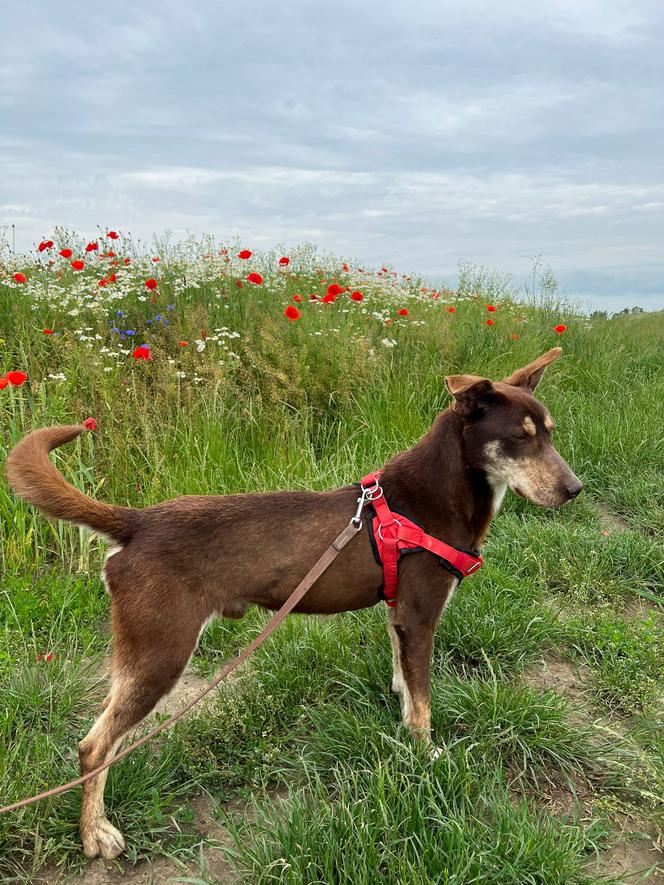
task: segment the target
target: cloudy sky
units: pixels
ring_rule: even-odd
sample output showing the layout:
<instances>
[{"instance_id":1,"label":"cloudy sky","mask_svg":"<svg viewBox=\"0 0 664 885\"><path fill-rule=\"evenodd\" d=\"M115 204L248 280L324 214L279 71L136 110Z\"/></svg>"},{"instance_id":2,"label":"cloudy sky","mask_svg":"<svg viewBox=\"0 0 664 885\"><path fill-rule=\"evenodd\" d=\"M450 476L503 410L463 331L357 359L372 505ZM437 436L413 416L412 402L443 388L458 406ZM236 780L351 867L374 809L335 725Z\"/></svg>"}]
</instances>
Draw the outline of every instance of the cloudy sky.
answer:
<instances>
[{"instance_id":1,"label":"cloudy sky","mask_svg":"<svg viewBox=\"0 0 664 885\"><path fill-rule=\"evenodd\" d=\"M564 292L612 309L632 304L664 308L664 5L661 0L457 0L364 0L356 2L183 0L99 3L3 0L0 14L0 226L16 224L17 249L27 249L59 224L93 236L98 226L122 229L144 238L168 229L178 236L205 232L260 248L309 241L345 257L452 282L459 259L467 259L527 278L535 254L554 269Z\"/></svg>"}]
</instances>

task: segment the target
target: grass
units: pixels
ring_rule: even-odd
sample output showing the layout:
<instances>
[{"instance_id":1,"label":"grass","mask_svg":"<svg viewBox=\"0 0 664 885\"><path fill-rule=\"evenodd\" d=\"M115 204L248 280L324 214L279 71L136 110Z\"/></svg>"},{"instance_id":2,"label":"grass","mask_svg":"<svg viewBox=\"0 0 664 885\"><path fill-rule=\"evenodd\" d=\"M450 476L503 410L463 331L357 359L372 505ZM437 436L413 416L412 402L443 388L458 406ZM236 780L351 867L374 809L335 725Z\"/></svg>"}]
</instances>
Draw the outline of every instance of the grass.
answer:
<instances>
[{"instance_id":1,"label":"grass","mask_svg":"<svg viewBox=\"0 0 664 885\"><path fill-rule=\"evenodd\" d=\"M664 793L662 731L664 559L662 555L664 446L661 431L663 314L587 319L554 299L548 276L539 297L522 304L502 276L464 264L457 293L431 289L418 279L347 267L302 246L284 271L270 253L245 262L206 243L171 248L156 265L122 241L115 251L132 263L88 257L86 270L76 275L64 259L0 261L0 374L16 368L28 373L25 385L0 389L0 458L33 427L97 417L99 430L53 456L73 484L103 499L140 506L176 496L285 488L328 488L354 480L419 438L446 403L443 376L462 371L500 378L560 341L552 327L564 322L564 358L546 374L539 393L557 421L556 444L586 485L580 500L559 511L543 511L508 494L485 548L486 566L457 592L436 634L433 671L433 723L439 758L415 748L399 724L398 701L389 691L391 661L383 607L329 618L291 618L201 714L191 714L169 733L111 770L107 792L108 817L125 832L129 863L162 854L199 869L198 881L209 880L204 859L213 844L194 831L191 801L204 790L219 803L242 796L255 811L226 820L238 840L231 862L253 882L599 883L595 856L609 846L626 814L638 829L661 830ZM77 527L49 522L0 485L0 804L70 779L77 773L76 745L96 716L105 689L96 674L109 646L108 601L99 577L104 547ZM80 795L77 791L0 819L0 878L25 883L54 865L72 874L85 867L76 827ZM252 609L242 621L215 621L207 628L191 666L207 676L248 642L265 622L265 613ZM561 690L538 690L528 677L549 656L585 665L585 704ZM365 295L358 303L341 294L332 305L308 302L334 282ZM571 797L563 816L549 800L553 786ZM151 345L151 361L133 360L131 350L145 341ZM282 316L289 301L303 311L296 323ZM592 798L581 808L573 799L579 782ZM261 271L265 283L254 287L244 279L249 271ZM15 285L11 275L20 268L29 281ZM147 291L143 282L154 275L159 288ZM276 785L283 799L268 798Z\"/></svg>"}]
</instances>

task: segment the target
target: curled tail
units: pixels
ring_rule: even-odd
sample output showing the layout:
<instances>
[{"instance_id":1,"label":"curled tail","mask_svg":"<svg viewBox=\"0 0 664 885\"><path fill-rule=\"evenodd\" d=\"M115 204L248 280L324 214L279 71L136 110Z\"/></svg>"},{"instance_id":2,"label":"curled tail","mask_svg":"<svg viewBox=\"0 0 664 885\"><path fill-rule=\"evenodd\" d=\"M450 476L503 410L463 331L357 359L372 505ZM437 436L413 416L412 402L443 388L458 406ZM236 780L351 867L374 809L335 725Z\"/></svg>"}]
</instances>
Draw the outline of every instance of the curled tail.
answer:
<instances>
[{"instance_id":1,"label":"curled tail","mask_svg":"<svg viewBox=\"0 0 664 885\"><path fill-rule=\"evenodd\" d=\"M55 448L74 439L87 430L85 425L75 425L47 427L28 434L9 453L6 463L6 472L10 486L17 494L50 516L84 525L107 536L121 544L127 543L134 533L137 511L131 508L106 504L92 499L66 481L49 458L48 453Z\"/></svg>"}]
</instances>

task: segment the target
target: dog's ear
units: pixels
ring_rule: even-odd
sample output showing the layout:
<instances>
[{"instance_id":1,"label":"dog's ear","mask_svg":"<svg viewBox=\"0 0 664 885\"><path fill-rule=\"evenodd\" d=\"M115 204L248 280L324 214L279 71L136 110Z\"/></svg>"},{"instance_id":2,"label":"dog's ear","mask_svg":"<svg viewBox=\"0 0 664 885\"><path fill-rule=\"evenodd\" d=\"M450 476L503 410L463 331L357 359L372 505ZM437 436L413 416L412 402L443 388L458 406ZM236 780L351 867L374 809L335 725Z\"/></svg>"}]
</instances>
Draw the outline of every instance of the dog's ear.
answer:
<instances>
[{"instance_id":1,"label":"dog's ear","mask_svg":"<svg viewBox=\"0 0 664 885\"><path fill-rule=\"evenodd\" d=\"M495 398L495 390L492 383L489 379L471 375L455 375L444 378L447 388L454 398L454 407L464 420L475 420L483 414Z\"/></svg>"},{"instance_id":2,"label":"dog's ear","mask_svg":"<svg viewBox=\"0 0 664 885\"><path fill-rule=\"evenodd\" d=\"M560 357L562 353L562 349L556 346L526 366L518 370L508 377L503 380L503 382L512 386L524 388L532 392L536 389L547 366Z\"/></svg>"}]
</instances>

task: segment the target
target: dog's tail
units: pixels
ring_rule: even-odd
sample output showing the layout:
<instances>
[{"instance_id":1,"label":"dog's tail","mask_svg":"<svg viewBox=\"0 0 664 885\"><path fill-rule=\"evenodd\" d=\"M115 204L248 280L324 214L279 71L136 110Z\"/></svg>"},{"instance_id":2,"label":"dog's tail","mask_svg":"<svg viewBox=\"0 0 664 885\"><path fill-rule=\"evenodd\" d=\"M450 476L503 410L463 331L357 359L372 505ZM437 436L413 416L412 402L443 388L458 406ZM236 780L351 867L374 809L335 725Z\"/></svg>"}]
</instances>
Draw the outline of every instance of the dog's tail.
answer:
<instances>
[{"instance_id":1,"label":"dog's tail","mask_svg":"<svg viewBox=\"0 0 664 885\"><path fill-rule=\"evenodd\" d=\"M84 525L107 536L121 544L127 543L134 534L137 511L127 507L111 505L94 500L67 482L49 458L48 453L57 447L74 439L88 429L82 424L76 425L47 427L28 434L11 450L6 462L6 472L10 486L17 494L50 516Z\"/></svg>"}]
</instances>

